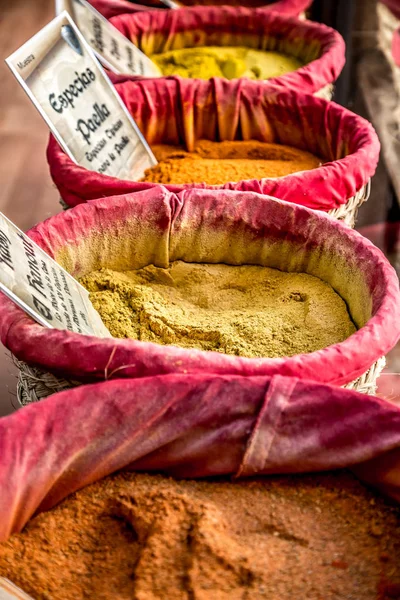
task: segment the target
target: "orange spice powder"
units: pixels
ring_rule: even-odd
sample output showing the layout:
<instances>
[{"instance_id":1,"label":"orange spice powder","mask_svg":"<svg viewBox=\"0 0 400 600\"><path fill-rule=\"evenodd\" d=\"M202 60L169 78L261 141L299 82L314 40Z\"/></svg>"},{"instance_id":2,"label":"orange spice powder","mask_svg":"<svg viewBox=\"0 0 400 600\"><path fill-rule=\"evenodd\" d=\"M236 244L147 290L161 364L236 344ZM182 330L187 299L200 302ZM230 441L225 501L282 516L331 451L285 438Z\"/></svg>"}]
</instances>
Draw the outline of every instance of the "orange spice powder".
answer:
<instances>
[{"instance_id":1,"label":"orange spice powder","mask_svg":"<svg viewBox=\"0 0 400 600\"><path fill-rule=\"evenodd\" d=\"M366 488L345 471L319 475L275 477L237 482L223 481L178 481L160 476L137 474L121 474L108 477L72 495L55 508L34 518L23 531L0 545L0 575L7 577L37 600L82 600L88 598L99 600L264 600L388 600L400 597L400 509Z\"/></svg>"},{"instance_id":2,"label":"orange spice powder","mask_svg":"<svg viewBox=\"0 0 400 600\"><path fill-rule=\"evenodd\" d=\"M187 152L181 148L165 145L154 145L152 148L159 163L146 171L143 181L167 184L205 183L211 185L218 185L230 182L237 182L243 180L281 177L293 173L312 169L321 165L321 159L308 152L290 146L254 141L231 141L217 142L202 140L197 143L193 152Z\"/></svg>"}]
</instances>

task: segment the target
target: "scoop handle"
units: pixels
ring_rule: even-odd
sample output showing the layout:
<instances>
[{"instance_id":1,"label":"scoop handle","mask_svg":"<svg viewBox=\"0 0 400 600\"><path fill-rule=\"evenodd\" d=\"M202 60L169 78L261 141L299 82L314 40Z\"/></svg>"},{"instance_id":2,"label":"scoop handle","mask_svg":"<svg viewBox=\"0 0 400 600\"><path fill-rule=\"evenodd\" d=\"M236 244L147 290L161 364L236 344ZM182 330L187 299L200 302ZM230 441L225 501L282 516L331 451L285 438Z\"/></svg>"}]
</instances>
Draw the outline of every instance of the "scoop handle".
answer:
<instances>
[{"instance_id":1,"label":"scoop handle","mask_svg":"<svg viewBox=\"0 0 400 600\"><path fill-rule=\"evenodd\" d=\"M0 600L33 600L31 596L27 595L24 591L19 588L6 578L0 577Z\"/></svg>"}]
</instances>

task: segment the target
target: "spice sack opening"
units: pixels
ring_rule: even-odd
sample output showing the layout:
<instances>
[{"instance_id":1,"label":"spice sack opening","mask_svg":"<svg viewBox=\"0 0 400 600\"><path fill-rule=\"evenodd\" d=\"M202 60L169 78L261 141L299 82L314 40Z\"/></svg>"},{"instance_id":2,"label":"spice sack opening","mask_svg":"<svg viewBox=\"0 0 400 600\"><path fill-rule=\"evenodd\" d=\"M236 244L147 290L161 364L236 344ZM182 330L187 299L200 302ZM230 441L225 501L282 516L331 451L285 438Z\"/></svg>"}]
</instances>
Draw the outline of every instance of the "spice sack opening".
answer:
<instances>
[{"instance_id":1,"label":"spice sack opening","mask_svg":"<svg viewBox=\"0 0 400 600\"><path fill-rule=\"evenodd\" d=\"M92 384L57 394L42 402L24 408L0 420L0 448L3 459L0 468L0 511L0 542L20 530L35 513L48 510L71 493L118 470L161 472L178 477L197 478L233 475L237 478L264 474L307 473L351 467L360 472L369 468L368 479L396 499L400 500L399 457L399 408L381 399L334 387L288 377L249 377L204 375L171 375ZM385 471L389 458L392 463L391 483ZM292 485L302 484L300 479Z\"/></svg>"},{"instance_id":2,"label":"spice sack opening","mask_svg":"<svg viewBox=\"0 0 400 600\"><path fill-rule=\"evenodd\" d=\"M215 75L232 79L243 76L253 79L267 79L286 88L312 94L329 92L324 89L336 81L345 63L345 43L338 32L324 25L285 16L273 11L259 8L200 6L180 10L152 11L121 15L111 18L111 23L147 55L152 57L165 75L181 75L185 73L180 66L184 60L183 49L196 49L199 54L189 59L187 77L207 79ZM222 58L222 47L241 47L258 53L258 59L249 57L248 66L242 68L241 64L247 57L238 56ZM278 53L292 60L293 66L280 65L277 70L268 65L263 66L262 51ZM219 47L215 58L209 57L198 70L195 66L206 49ZM277 66L277 55L273 64Z\"/></svg>"},{"instance_id":3,"label":"spice sack opening","mask_svg":"<svg viewBox=\"0 0 400 600\"><path fill-rule=\"evenodd\" d=\"M230 191L188 190L175 194L159 186L140 193L94 201L53 217L31 230L28 235L77 279L100 269L109 269L120 272L143 268L150 264L165 270L175 262L199 264L270 267L284 272L309 274L329 284L345 303L354 327L354 333L342 341L314 351L275 358L258 357L252 358L175 345L172 337L166 344L130 339L103 339L75 334L69 331L49 330L36 324L8 299L0 297L1 341L18 359L64 378L81 381L102 380L111 377L140 377L171 373L204 373L272 376L276 374L295 376L338 385L352 385L369 370L394 346L400 335L400 304L398 279L395 272L381 252L359 234L327 216L305 208L255 194Z\"/></svg>"},{"instance_id":4,"label":"spice sack opening","mask_svg":"<svg viewBox=\"0 0 400 600\"><path fill-rule=\"evenodd\" d=\"M200 181L193 184L174 184L173 175L164 184L169 190L177 192L188 187L199 187L257 192L324 211L336 211L331 214L353 225L358 204L365 198L361 195L375 171L379 156L379 141L373 128L367 121L335 103L255 82L240 80L232 82L217 79L193 82L175 77L140 81L124 81L116 84L116 89L150 145L167 145L193 152L203 139L214 142L251 141L291 146L319 157L323 164L312 169L275 178L249 179L212 186ZM64 201L71 206L96 198L144 190L154 187L154 183L147 181L138 182L121 180L91 171L74 163L51 136L47 152L51 175ZM225 163L220 160L222 170Z\"/></svg>"}]
</instances>

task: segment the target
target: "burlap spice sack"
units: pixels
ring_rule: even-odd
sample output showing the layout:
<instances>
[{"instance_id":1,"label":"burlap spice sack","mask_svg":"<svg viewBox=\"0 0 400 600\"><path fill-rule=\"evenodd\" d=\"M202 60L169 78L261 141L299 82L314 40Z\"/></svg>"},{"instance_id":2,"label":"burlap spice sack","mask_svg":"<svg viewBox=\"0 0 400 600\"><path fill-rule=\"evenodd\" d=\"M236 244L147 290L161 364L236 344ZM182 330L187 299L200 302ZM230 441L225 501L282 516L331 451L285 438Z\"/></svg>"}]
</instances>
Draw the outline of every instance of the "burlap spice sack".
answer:
<instances>
[{"instance_id":1,"label":"burlap spice sack","mask_svg":"<svg viewBox=\"0 0 400 600\"><path fill-rule=\"evenodd\" d=\"M176 71L170 68L166 71L158 59L166 53L193 49L203 53L205 48L218 48L214 60L206 58L190 77L208 79L215 76L233 79L244 75L252 79L260 78L303 93L319 94L330 100L332 93L332 86L342 70L345 60L345 47L343 39L338 32L324 25L285 16L270 10L238 7L195 6L183 10L149 11L114 16L111 23L145 53L156 61L165 75L182 75L182 69L177 69L183 58L174 56L168 59L170 67L177 63ZM239 47L258 54L261 62L266 56L265 52L273 52L284 56L294 65L283 69L268 69L264 76L256 64L254 72L238 68L239 59L230 61L230 68L220 70L212 63L221 61L221 53L225 47ZM189 62L198 61L202 57L192 57Z\"/></svg>"},{"instance_id":2,"label":"burlap spice sack","mask_svg":"<svg viewBox=\"0 0 400 600\"><path fill-rule=\"evenodd\" d=\"M265 8L276 11L280 14L291 16L298 16L310 6L312 0L279 0L275 2L263 0L207 0L200 3L204 5L234 5L254 7L258 7L262 6ZM92 0L91 4L108 19L116 15L132 13L155 8L168 8L158 0L144 0L141 4L123 0ZM191 5L195 3L191 0L182 0L179 4L186 5Z\"/></svg>"},{"instance_id":3,"label":"burlap spice sack","mask_svg":"<svg viewBox=\"0 0 400 600\"><path fill-rule=\"evenodd\" d=\"M0 514L0 575L8 577L37 600L144 598L148 600L185 600L191 596L209 600L276 598L283 600L305 597L309 600L387 600L398 597L400 578L398 537L400 526L400 509L356 481L349 473L331 470L349 468L400 500L400 410L386 401L338 388L285 377L248 377L199 374L181 376L173 375L99 383L64 392L0 420ZM189 480L177 481L164 476L127 473L106 477L122 469L126 471L155 472ZM291 473L296 477L259 477L265 475ZM28 525L20 536L11 536Z\"/></svg>"},{"instance_id":4,"label":"burlap spice sack","mask_svg":"<svg viewBox=\"0 0 400 600\"><path fill-rule=\"evenodd\" d=\"M367 121L336 104L312 97L269 87L262 83L240 80L228 82L223 80L195 81L173 78L132 82L120 77L116 88L151 146L162 144L180 147L192 152L199 140L219 141L248 140L288 145L311 153L325 161L320 167L278 178L252 179L213 186L200 182L190 185L166 184L167 189L175 192L192 187L215 189L228 189L257 192L324 211L352 226L360 204L368 197L369 181L375 171L379 155L379 141L373 128ZM51 175L65 203L70 207L97 198L154 188L154 183L122 180L93 172L75 164L51 136L47 152Z\"/></svg>"},{"instance_id":5,"label":"burlap spice sack","mask_svg":"<svg viewBox=\"0 0 400 600\"><path fill-rule=\"evenodd\" d=\"M400 334L400 295L397 275L381 252L359 234L336 221L318 212L256 194L226 191L217 194L213 191L193 189L174 194L159 186L151 190L129 195L94 201L53 217L31 230L28 235L77 279L103 268L121 272L153 265L164 269L176 261L233 265L256 265L273 268L288 273L305 273L316 277L330 285L345 302L356 331L345 340L317 351L278 358L249 358L204 350L129 339L103 339L85 336L66 331L48 330L35 323L7 298L0 296L0 331L2 343L21 361L62 378L79 382L117 378L146 377L169 373L206 373L253 376L269 376L280 374L351 387L373 393L376 379L382 367L381 358L396 344ZM35 386L42 382L37 372L32 379Z\"/></svg>"}]
</instances>

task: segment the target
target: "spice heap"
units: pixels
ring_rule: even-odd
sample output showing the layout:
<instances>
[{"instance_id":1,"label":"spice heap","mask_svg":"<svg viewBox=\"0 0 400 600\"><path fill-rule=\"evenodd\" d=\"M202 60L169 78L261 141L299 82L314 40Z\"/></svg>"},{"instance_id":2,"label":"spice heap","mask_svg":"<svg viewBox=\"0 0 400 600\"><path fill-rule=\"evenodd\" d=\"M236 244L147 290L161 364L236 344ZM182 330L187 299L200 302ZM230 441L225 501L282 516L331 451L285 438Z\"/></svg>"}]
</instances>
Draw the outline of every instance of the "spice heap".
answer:
<instances>
[{"instance_id":1,"label":"spice heap","mask_svg":"<svg viewBox=\"0 0 400 600\"><path fill-rule=\"evenodd\" d=\"M21 534L15 535L0 547L0 575L9 578L37 600L130 599L162 600L198 598L204 600L230 600L234 598L288 600L304 598L308 600L387 600L400 597L400 510L369 491L345 471L317 476L278 477L234 483L226 481L176 481L160 476L121 474L109 477L72 495L57 507L34 518Z\"/></svg>"},{"instance_id":2,"label":"spice heap","mask_svg":"<svg viewBox=\"0 0 400 600\"><path fill-rule=\"evenodd\" d=\"M149 57L158 65L164 76L175 75L187 78L195 78L208 79L212 77L223 77L229 80L244 77L255 80L263 80L280 76L304 66L302 62L295 57L278 52L259 50L246 47L234 46L210 46L208 47L197 47L177 49L158 54L154 54Z\"/></svg>"},{"instance_id":3,"label":"spice heap","mask_svg":"<svg viewBox=\"0 0 400 600\"><path fill-rule=\"evenodd\" d=\"M253 141L233 141L215 142L202 140L197 143L193 152L187 152L182 149L171 146L153 145L152 149L159 163L145 172L144 181L167 184L199 183L204 182L210 185L220 185L229 182L237 182L242 180L280 177L293 173L312 169L321 165L321 160L310 153L299 149L283 145Z\"/></svg>"},{"instance_id":4,"label":"spice heap","mask_svg":"<svg viewBox=\"0 0 400 600\"><path fill-rule=\"evenodd\" d=\"M89 274L80 281L90 291L90 299L113 336L220 352L247 357L280 357L318 350L349 337L355 330L344 302L328 284L315 277L302 273L286 273L266 267L254 266L232 266L221 264L193 264L175 261L166 269L149 266L136 271L122 272L103 270Z\"/></svg>"}]
</instances>

